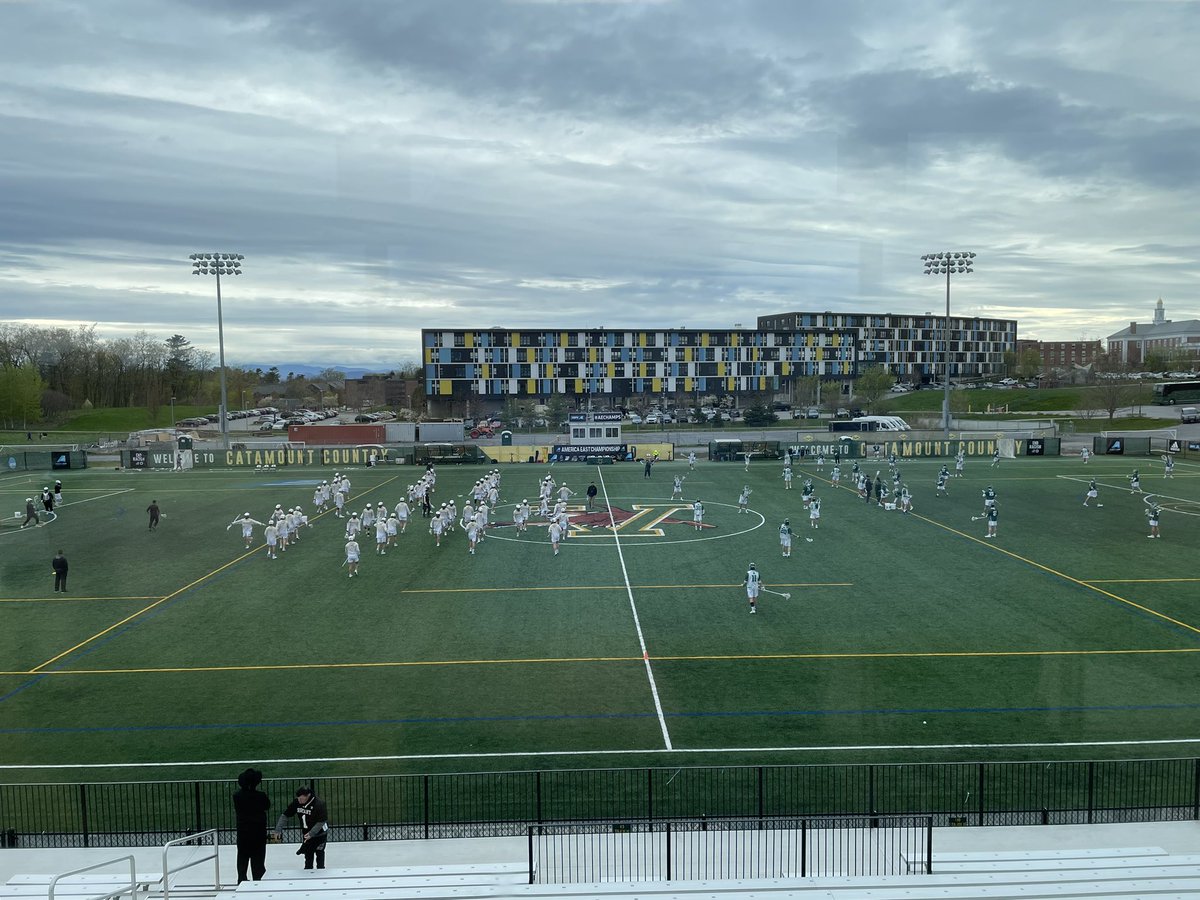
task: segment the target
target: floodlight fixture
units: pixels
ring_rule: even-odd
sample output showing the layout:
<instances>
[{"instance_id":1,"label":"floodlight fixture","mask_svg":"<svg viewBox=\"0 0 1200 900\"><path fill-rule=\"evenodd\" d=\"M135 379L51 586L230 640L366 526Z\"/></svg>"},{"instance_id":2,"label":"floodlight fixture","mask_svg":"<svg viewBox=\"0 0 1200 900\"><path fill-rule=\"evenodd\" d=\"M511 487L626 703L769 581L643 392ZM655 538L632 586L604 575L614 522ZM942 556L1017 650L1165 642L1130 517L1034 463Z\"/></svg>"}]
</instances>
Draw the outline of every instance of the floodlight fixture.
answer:
<instances>
[{"instance_id":1,"label":"floodlight fixture","mask_svg":"<svg viewBox=\"0 0 1200 900\"><path fill-rule=\"evenodd\" d=\"M942 413L942 421L944 437L949 439L950 413L950 361L949 357L950 335L950 282L952 274L969 274L974 271L973 266L976 255L973 251L943 251L922 255L921 259L924 264L924 274L929 275L946 275L946 308L943 331L943 367L944 393Z\"/></svg>"},{"instance_id":2,"label":"floodlight fixture","mask_svg":"<svg viewBox=\"0 0 1200 900\"><path fill-rule=\"evenodd\" d=\"M224 448L228 450L230 446L228 427L227 398L227 382L224 350L222 300L220 279L222 275L242 275L241 263L244 258L241 254L225 252L192 253L189 257L193 265L193 275L216 276L216 290L218 321L220 380L220 401L219 418Z\"/></svg>"}]
</instances>

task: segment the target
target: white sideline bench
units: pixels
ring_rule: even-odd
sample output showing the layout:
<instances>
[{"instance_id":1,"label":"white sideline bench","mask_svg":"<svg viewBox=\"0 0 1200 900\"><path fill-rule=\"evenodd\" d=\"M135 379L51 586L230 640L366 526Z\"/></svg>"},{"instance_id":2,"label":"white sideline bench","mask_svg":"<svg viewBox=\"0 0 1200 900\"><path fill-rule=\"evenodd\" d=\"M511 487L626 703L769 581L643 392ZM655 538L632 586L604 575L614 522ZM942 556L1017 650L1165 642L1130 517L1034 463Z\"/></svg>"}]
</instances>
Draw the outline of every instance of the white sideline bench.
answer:
<instances>
[{"instance_id":1,"label":"white sideline bench","mask_svg":"<svg viewBox=\"0 0 1200 900\"><path fill-rule=\"evenodd\" d=\"M967 874L1001 872L1100 871L1111 869L1135 871L1141 868L1161 866L1167 863L1170 857L1148 857L1119 858L1107 857L1091 859L1004 860L991 862L969 862L934 864L933 874ZM1195 864L1197 857L1188 856L1190 863Z\"/></svg>"},{"instance_id":2,"label":"white sideline bench","mask_svg":"<svg viewBox=\"0 0 1200 900\"><path fill-rule=\"evenodd\" d=\"M390 878L421 877L448 874L458 875L507 874L528 875L528 867L526 862L498 862L490 863L455 865L353 867L340 867L321 870L321 877L328 880L346 878ZM298 877L295 870L268 871L261 882L285 880L293 880ZM252 882L246 882L240 887L244 888Z\"/></svg>"},{"instance_id":3,"label":"white sideline bench","mask_svg":"<svg viewBox=\"0 0 1200 900\"><path fill-rule=\"evenodd\" d=\"M1162 847L1134 847L1130 848L1067 849L1057 850L1041 849L1026 851L943 852L933 853L933 859L951 861L979 860L1032 859L1084 858L1159 856L1169 855Z\"/></svg>"},{"instance_id":4,"label":"white sideline bench","mask_svg":"<svg viewBox=\"0 0 1200 900\"><path fill-rule=\"evenodd\" d=\"M86 874L66 876L58 880L55 889L55 897L91 897L105 894L130 883L128 876L109 874ZM0 897L29 898L48 897L50 884L57 876L48 874L19 874L11 877L7 883L0 887ZM160 871L135 873L135 884L138 891L142 893L161 891L164 874Z\"/></svg>"},{"instance_id":5,"label":"white sideline bench","mask_svg":"<svg viewBox=\"0 0 1200 900\"><path fill-rule=\"evenodd\" d=\"M936 852L932 854L931 861L934 872L954 872L983 870L988 867L1003 868L1014 862L1034 862L1062 860L1070 861L1137 858L1167 856L1167 852L1161 847L1136 847L1132 848L1117 848L1011 851L959 852ZM924 857L909 857L902 853L901 858L909 872L919 873L923 870L925 862Z\"/></svg>"},{"instance_id":6,"label":"white sideline bench","mask_svg":"<svg viewBox=\"0 0 1200 900\"><path fill-rule=\"evenodd\" d=\"M516 885L529 883L527 872L513 873L445 874L367 878L323 878L319 870L311 878L281 879L256 883L248 881L238 885L236 892L239 897L258 900L266 896L280 896L294 892L310 896L326 894L330 900L335 896L352 895L372 896L425 887L439 887Z\"/></svg>"},{"instance_id":7,"label":"white sideline bench","mask_svg":"<svg viewBox=\"0 0 1200 900\"><path fill-rule=\"evenodd\" d=\"M1101 873L1057 869L1039 872L994 872L970 875L855 876L809 879L650 882L586 884L554 884L395 889L385 895L396 900L468 900L472 898L598 898L612 900L656 897L691 900L777 900L783 896L814 900L922 900L933 897L943 900L1028 900L1066 898L1111 898L1167 900L1200 898L1200 857L1162 857L1163 861L1178 860L1178 864L1132 870L1109 869ZM379 900L381 893L353 891L338 895L323 893L314 895L315 900ZM305 891L256 894L254 900L301 900ZM236 894L222 894L216 900L237 900Z\"/></svg>"},{"instance_id":8,"label":"white sideline bench","mask_svg":"<svg viewBox=\"0 0 1200 900\"><path fill-rule=\"evenodd\" d=\"M399 900L486 900L490 898L605 898L609 900L645 900L658 897L673 900L779 900L792 897L802 900L927 900L932 897L942 900L1061 900L1084 898L1107 898L1117 900L1195 900L1200 894L1200 875L1149 881L1139 878L1111 882L1064 881L1008 883L985 885L956 883L952 875L933 883L930 876L893 876L889 879L860 878L773 881L715 882L654 882L553 885L534 885L517 888L474 888L420 889L389 895ZM215 900L233 900L235 894L220 894ZM297 894L279 895L294 898Z\"/></svg>"},{"instance_id":9,"label":"white sideline bench","mask_svg":"<svg viewBox=\"0 0 1200 900\"><path fill-rule=\"evenodd\" d=\"M59 887L81 884L98 885L114 885L130 882L127 876L112 874L96 874L94 875L73 875L62 877L58 883ZM32 885L48 885L57 876L50 874L17 874L10 878L5 886ZM140 886L162 883L163 877L162 870L151 872L135 873L136 883Z\"/></svg>"}]
</instances>

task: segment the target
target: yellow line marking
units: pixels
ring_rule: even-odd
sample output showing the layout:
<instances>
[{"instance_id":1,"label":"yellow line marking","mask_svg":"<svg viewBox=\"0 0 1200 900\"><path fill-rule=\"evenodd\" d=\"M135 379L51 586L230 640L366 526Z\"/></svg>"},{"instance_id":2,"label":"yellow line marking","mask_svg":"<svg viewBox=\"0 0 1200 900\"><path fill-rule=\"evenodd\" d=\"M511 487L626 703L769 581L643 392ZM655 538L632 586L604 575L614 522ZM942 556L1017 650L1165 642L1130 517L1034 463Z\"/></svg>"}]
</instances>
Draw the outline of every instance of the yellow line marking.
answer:
<instances>
[{"instance_id":1,"label":"yellow line marking","mask_svg":"<svg viewBox=\"0 0 1200 900\"><path fill-rule=\"evenodd\" d=\"M941 523L918 514L913 514L914 517L985 547L1020 561L1070 582L1171 623L1194 633L1200 634L1200 628L1189 624L1095 586L1091 583L1080 580L1047 566Z\"/></svg>"},{"instance_id":2,"label":"yellow line marking","mask_svg":"<svg viewBox=\"0 0 1200 900\"><path fill-rule=\"evenodd\" d=\"M1091 579L1083 582L1090 585L1095 584L1143 583L1185 583L1200 582L1200 578L1153 578L1151 579Z\"/></svg>"},{"instance_id":3,"label":"yellow line marking","mask_svg":"<svg viewBox=\"0 0 1200 900\"><path fill-rule=\"evenodd\" d=\"M156 596L68 596L51 598L42 597L22 598L0 598L0 603L69 602L84 601L131 601L156 600L160 598Z\"/></svg>"},{"instance_id":4,"label":"yellow line marking","mask_svg":"<svg viewBox=\"0 0 1200 900\"><path fill-rule=\"evenodd\" d=\"M641 656L622 657L546 658L461 660L403 661L351 663L272 664L216 666L79 670L57 670L38 674L35 669L28 672L0 672L0 675L26 675L35 674L58 675L125 674L153 674L308 670L431 667L442 666L479 666L521 664L550 664L598 662L644 662Z\"/></svg>"},{"instance_id":5,"label":"yellow line marking","mask_svg":"<svg viewBox=\"0 0 1200 900\"><path fill-rule=\"evenodd\" d=\"M36 674L51 676L75 675L166 674L233 672L356 669L418 668L448 666L476 666L626 662L642 663L642 656L599 656L572 658L524 658L456 660L396 661L347 663L267 664L182 667L143 667L100 669L60 669L49 672L38 673L36 669L28 671L0 671L0 676L25 676ZM1166 655L1200 653L1200 647L1183 648L1080 650L975 651L913 651L842 653L804 653L652 656L650 661L701 661L846 660L989 658L1008 658L1070 656Z\"/></svg>"},{"instance_id":6,"label":"yellow line marking","mask_svg":"<svg viewBox=\"0 0 1200 900\"><path fill-rule=\"evenodd\" d=\"M625 590L625 585L606 585L584 586L568 585L564 586L495 587L489 588L402 589L396 593L403 594L470 593L505 592L564 591L580 591ZM741 583L722 584L632 585L635 590L653 590L666 589L675 590L698 589L735 589L743 587ZM776 583L777 587L850 587L855 584L851 582Z\"/></svg>"},{"instance_id":7,"label":"yellow line marking","mask_svg":"<svg viewBox=\"0 0 1200 900\"><path fill-rule=\"evenodd\" d=\"M259 547L255 547L166 596L161 598L66 650L47 660L30 670L29 674L38 674L40 670L90 643L152 610L163 603L208 580L217 574L258 552ZM396 475L382 483L379 487L397 479L401 476Z\"/></svg>"},{"instance_id":8,"label":"yellow line marking","mask_svg":"<svg viewBox=\"0 0 1200 900\"><path fill-rule=\"evenodd\" d=\"M651 657L657 661L765 660L788 659L829 660L854 659L888 659L1015 657L1074 656L1161 654L1187 654L1200 653L1200 647L1182 648L1096 650L1041 650L1019 651L906 651L869 653L820 653L764 654L691 656L671 656Z\"/></svg>"},{"instance_id":9,"label":"yellow line marking","mask_svg":"<svg viewBox=\"0 0 1200 900\"><path fill-rule=\"evenodd\" d=\"M184 592L190 588L207 580L216 574L257 552L257 548L249 551L199 578L170 594L161 598L66 650L47 660L30 670L30 674L37 674L39 670L49 665L105 635Z\"/></svg>"}]
</instances>

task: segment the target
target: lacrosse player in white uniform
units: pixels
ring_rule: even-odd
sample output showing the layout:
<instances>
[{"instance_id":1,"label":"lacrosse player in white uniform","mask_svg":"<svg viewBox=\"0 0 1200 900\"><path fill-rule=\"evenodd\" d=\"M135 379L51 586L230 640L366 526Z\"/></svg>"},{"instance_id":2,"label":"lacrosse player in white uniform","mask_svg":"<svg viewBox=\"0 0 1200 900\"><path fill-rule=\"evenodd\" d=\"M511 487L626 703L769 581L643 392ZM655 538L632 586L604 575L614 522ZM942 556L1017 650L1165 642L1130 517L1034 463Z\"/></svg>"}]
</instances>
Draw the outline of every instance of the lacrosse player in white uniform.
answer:
<instances>
[{"instance_id":1,"label":"lacrosse player in white uniform","mask_svg":"<svg viewBox=\"0 0 1200 900\"><path fill-rule=\"evenodd\" d=\"M751 615L757 612L756 606L761 587L761 578L755 564L750 563L743 583L749 603Z\"/></svg>"},{"instance_id":2,"label":"lacrosse player in white uniform","mask_svg":"<svg viewBox=\"0 0 1200 900\"><path fill-rule=\"evenodd\" d=\"M268 558L273 559L277 558L276 550L278 543L278 530L272 519L264 528L264 536L266 541Z\"/></svg>"},{"instance_id":3,"label":"lacrosse player in white uniform","mask_svg":"<svg viewBox=\"0 0 1200 900\"><path fill-rule=\"evenodd\" d=\"M227 527L227 531L235 525L241 525L242 535L246 549L250 549L253 541L253 526L257 525L261 526L265 524L250 517L249 511L241 516L232 521Z\"/></svg>"},{"instance_id":4,"label":"lacrosse player in white uniform","mask_svg":"<svg viewBox=\"0 0 1200 900\"><path fill-rule=\"evenodd\" d=\"M786 558L790 557L792 546L792 531L790 527L790 521L786 518L779 529L780 542L782 551L782 556Z\"/></svg>"}]
</instances>

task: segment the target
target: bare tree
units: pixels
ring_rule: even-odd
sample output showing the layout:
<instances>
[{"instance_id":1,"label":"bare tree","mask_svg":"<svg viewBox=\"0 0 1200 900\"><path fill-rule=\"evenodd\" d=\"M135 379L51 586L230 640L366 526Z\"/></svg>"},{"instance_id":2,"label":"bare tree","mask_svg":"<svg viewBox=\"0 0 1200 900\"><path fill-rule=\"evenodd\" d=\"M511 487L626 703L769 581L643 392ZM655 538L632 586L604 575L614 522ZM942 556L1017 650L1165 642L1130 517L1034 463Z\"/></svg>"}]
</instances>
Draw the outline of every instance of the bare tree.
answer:
<instances>
[{"instance_id":1,"label":"bare tree","mask_svg":"<svg viewBox=\"0 0 1200 900\"><path fill-rule=\"evenodd\" d=\"M1116 411L1121 408L1130 406L1135 402L1137 389L1141 386L1138 382L1132 381L1126 377L1120 378L1102 378L1092 390L1096 397L1098 408L1105 411L1110 422L1115 418Z\"/></svg>"},{"instance_id":2,"label":"bare tree","mask_svg":"<svg viewBox=\"0 0 1200 900\"><path fill-rule=\"evenodd\" d=\"M866 371L854 383L854 396L868 408L882 397L894 383L893 376L882 364Z\"/></svg>"},{"instance_id":3,"label":"bare tree","mask_svg":"<svg viewBox=\"0 0 1200 900\"><path fill-rule=\"evenodd\" d=\"M821 383L820 391L821 404L826 410L832 412L836 410L842 399L842 387L840 381L832 380L826 380Z\"/></svg>"}]
</instances>

